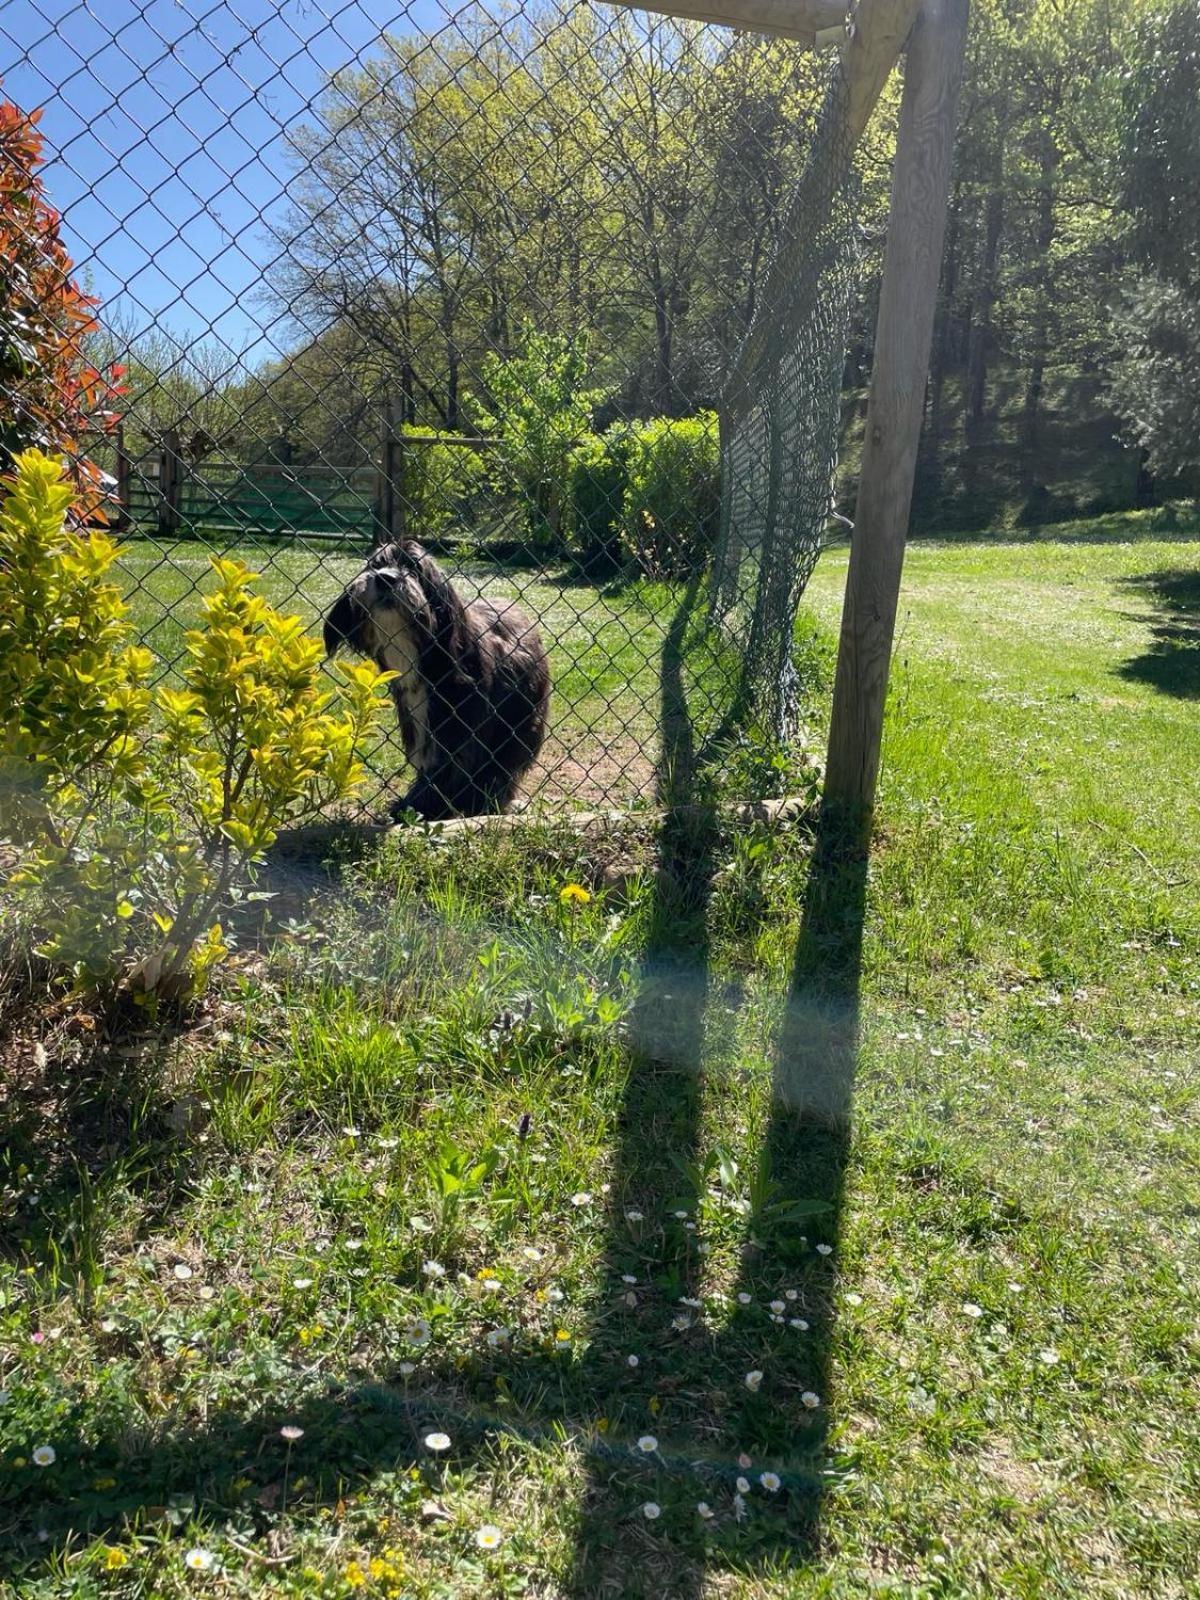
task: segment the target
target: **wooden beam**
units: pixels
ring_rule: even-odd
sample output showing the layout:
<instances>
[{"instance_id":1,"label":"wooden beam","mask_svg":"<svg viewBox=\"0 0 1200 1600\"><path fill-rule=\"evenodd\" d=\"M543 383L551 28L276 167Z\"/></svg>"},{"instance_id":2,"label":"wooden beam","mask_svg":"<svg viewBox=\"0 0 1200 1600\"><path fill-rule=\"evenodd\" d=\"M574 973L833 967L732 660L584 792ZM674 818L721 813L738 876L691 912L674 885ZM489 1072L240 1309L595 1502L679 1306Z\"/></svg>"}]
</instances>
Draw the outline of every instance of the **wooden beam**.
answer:
<instances>
[{"instance_id":1,"label":"wooden beam","mask_svg":"<svg viewBox=\"0 0 1200 1600\"><path fill-rule=\"evenodd\" d=\"M968 0L924 0L908 44L865 440L842 621L825 780L825 806L845 814L863 834L869 829L879 768L884 710L924 400L943 241L958 98L968 17Z\"/></svg>"},{"instance_id":2,"label":"wooden beam","mask_svg":"<svg viewBox=\"0 0 1200 1600\"><path fill-rule=\"evenodd\" d=\"M620 4L659 14L795 39L811 48L815 47L817 34L844 24L848 7L844 0L654 0L654 3L633 5L633 0L615 0Z\"/></svg>"}]
</instances>

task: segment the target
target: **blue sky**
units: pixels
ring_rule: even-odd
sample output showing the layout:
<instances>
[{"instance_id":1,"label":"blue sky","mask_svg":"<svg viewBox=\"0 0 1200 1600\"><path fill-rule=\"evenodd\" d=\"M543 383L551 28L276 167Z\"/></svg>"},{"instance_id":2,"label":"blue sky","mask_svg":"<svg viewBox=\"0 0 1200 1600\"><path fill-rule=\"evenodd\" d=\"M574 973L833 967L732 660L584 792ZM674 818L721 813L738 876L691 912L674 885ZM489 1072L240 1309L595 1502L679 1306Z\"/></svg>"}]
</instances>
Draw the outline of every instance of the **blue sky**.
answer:
<instances>
[{"instance_id":1,"label":"blue sky","mask_svg":"<svg viewBox=\"0 0 1200 1600\"><path fill-rule=\"evenodd\" d=\"M159 324L190 340L212 334L253 365L294 342L294 333L258 303L257 287L271 251L261 219L282 210L290 171L284 133L308 118L328 75L367 54L382 32L435 28L449 19L436 0L122 0L3 0L0 4L0 82L6 95L27 110L41 105L48 160L44 175L50 201L63 213L65 237L81 278L107 303L118 297L148 325Z\"/></svg>"}]
</instances>

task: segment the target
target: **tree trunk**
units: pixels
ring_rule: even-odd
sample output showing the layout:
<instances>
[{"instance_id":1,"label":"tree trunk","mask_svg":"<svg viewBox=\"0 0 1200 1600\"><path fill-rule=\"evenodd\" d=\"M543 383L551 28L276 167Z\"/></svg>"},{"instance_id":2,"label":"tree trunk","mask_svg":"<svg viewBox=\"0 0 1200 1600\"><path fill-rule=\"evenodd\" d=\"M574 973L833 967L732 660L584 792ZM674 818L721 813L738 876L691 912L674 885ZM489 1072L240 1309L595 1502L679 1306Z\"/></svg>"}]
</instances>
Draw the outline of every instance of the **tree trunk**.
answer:
<instances>
[{"instance_id":1,"label":"tree trunk","mask_svg":"<svg viewBox=\"0 0 1200 1600\"><path fill-rule=\"evenodd\" d=\"M1054 200L1055 182L1060 156L1052 135L1047 131L1043 133L1041 156L1041 180L1038 191L1037 220L1034 243L1035 253L1036 312L1030 350L1030 362L1022 413L1022 443L1028 451L1038 444L1041 419L1041 405L1050 334L1050 302L1051 288L1050 254L1055 232Z\"/></svg>"},{"instance_id":2,"label":"tree trunk","mask_svg":"<svg viewBox=\"0 0 1200 1600\"><path fill-rule=\"evenodd\" d=\"M950 350L953 301L958 281L958 249L962 210L961 188L956 183L949 213L941 288L936 319L929 383L930 396L927 447L931 465L936 469L944 427L944 383L950 360Z\"/></svg>"},{"instance_id":3,"label":"tree trunk","mask_svg":"<svg viewBox=\"0 0 1200 1600\"><path fill-rule=\"evenodd\" d=\"M985 205L985 230L984 253L979 287L978 308L972 327L968 351L965 420L968 434L978 434L984 421L986 402L988 365L992 343L993 313L997 295L997 267L1003 228L1003 191L998 180L996 186L988 192Z\"/></svg>"},{"instance_id":4,"label":"tree trunk","mask_svg":"<svg viewBox=\"0 0 1200 1600\"><path fill-rule=\"evenodd\" d=\"M998 267L1004 220L1004 163L1008 126L1008 79L1006 74L1001 83L1001 106L992 157L990 183L985 202L984 220L985 226L984 248L977 293L977 306L968 344L965 408L965 425L968 436L977 435L985 420L988 367L992 348L994 308L998 297Z\"/></svg>"}]
</instances>

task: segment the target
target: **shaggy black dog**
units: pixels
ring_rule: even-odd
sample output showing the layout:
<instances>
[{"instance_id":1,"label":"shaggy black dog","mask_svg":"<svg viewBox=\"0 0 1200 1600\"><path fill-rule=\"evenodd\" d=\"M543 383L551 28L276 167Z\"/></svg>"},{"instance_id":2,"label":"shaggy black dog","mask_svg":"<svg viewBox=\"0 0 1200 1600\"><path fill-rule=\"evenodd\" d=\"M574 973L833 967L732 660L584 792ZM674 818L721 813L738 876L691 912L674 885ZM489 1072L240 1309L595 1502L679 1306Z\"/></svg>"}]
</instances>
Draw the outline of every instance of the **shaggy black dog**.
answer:
<instances>
[{"instance_id":1,"label":"shaggy black dog","mask_svg":"<svg viewBox=\"0 0 1200 1600\"><path fill-rule=\"evenodd\" d=\"M394 816L412 810L429 820L501 811L512 802L521 780L538 755L545 735L550 691L548 660L536 627L517 606L479 598L465 605L433 558L414 540L380 546L334 604L325 621L324 640L330 655L344 644L396 675L391 684L406 754L417 775L410 792L393 806Z\"/></svg>"}]
</instances>

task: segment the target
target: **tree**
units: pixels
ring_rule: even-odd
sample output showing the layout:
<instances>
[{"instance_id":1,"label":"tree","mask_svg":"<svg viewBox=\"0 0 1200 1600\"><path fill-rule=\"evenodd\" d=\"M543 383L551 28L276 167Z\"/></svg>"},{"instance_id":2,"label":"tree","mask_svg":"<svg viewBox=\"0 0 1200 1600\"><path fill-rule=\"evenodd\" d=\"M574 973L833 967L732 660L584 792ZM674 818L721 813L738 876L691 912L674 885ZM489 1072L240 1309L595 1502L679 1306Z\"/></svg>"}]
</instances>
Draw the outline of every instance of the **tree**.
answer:
<instances>
[{"instance_id":1,"label":"tree","mask_svg":"<svg viewBox=\"0 0 1200 1600\"><path fill-rule=\"evenodd\" d=\"M120 370L101 371L86 359L86 341L95 329L94 300L83 293L72 278L72 264L60 236L58 213L49 205L38 169L43 161L43 141L36 128L41 113L25 114L14 104L0 96L0 400L0 464L5 466L20 452L32 446L68 455L77 488L92 511L97 508L98 471L87 455L86 436L112 426L116 416L110 406Z\"/></svg>"},{"instance_id":2,"label":"tree","mask_svg":"<svg viewBox=\"0 0 1200 1600\"><path fill-rule=\"evenodd\" d=\"M1139 39L1140 58L1126 88L1127 129L1122 152L1122 200L1129 224L1128 243L1135 264L1113 313L1115 357L1110 370L1109 391L1129 440L1142 450L1146 464L1155 474L1171 476L1200 468L1200 0L1186 0L1147 17Z\"/></svg>"},{"instance_id":3,"label":"tree","mask_svg":"<svg viewBox=\"0 0 1200 1600\"><path fill-rule=\"evenodd\" d=\"M604 398L604 390L586 390L587 353L581 341L525 329L521 354L505 359L491 353L483 359L481 377L491 401L477 403L483 425L496 433L505 465L525 497L530 513L530 532L537 544L557 546L568 462L572 449L591 428L593 408Z\"/></svg>"},{"instance_id":4,"label":"tree","mask_svg":"<svg viewBox=\"0 0 1200 1600\"><path fill-rule=\"evenodd\" d=\"M1109 382L1110 393L1130 441L1145 452L1146 464L1155 475L1171 477L1200 470L1200 298L1178 283L1143 273L1134 280L1114 315L1113 326L1121 355L1112 365Z\"/></svg>"}]
</instances>

